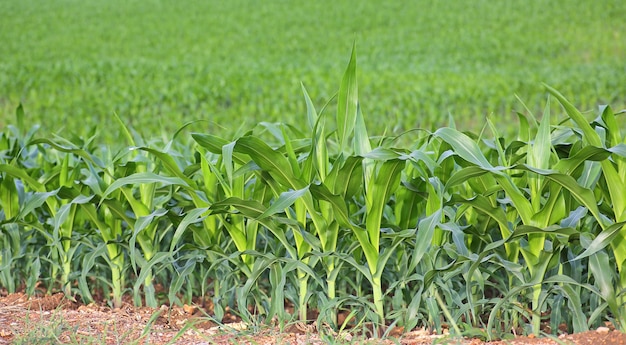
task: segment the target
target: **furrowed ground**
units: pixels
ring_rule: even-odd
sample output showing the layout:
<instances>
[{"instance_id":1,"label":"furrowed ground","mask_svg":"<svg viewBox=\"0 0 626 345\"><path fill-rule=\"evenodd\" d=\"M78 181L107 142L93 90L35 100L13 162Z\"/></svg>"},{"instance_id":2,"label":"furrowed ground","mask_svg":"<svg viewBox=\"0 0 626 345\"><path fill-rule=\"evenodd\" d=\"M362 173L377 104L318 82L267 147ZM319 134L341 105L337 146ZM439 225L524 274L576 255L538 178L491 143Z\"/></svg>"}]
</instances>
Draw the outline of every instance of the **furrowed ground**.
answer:
<instances>
[{"instance_id":1,"label":"furrowed ground","mask_svg":"<svg viewBox=\"0 0 626 345\"><path fill-rule=\"evenodd\" d=\"M562 345L615 345L626 344L626 335L609 327L600 327L596 330L570 335L562 335L551 339L522 336L513 337L505 341L486 342L476 339L452 337L447 333L437 334L424 328L407 332L401 329L391 332L388 340L370 339L368 335L352 334L348 332L331 332L327 329L320 332L315 325L306 325L295 322L283 327L245 324L234 318L231 323L221 324L216 323L206 316L207 310L194 306L170 307L163 305L160 309L138 308L128 304L117 310L98 304L82 305L65 300L61 294L45 297L28 298L22 294L6 295L0 292L0 344L26 344L63 343L86 344L146 344L161 345L165 344L198 345L212 344L219 345L241 344L262 345L290 344L297 345L350 344L389 345L397 344L406 345L454 344L459 345Z\"/></svg>"}]
</instances>

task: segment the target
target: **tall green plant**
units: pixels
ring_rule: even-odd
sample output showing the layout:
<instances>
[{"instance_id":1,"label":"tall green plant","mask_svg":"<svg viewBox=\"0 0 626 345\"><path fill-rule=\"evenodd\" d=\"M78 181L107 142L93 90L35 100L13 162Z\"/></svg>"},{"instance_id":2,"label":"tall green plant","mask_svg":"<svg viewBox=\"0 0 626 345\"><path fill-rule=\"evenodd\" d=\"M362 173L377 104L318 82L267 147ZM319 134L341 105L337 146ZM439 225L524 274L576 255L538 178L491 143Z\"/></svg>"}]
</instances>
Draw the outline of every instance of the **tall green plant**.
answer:
<instances>
[{"instance_id":1,"label":"tall green plant","mask_svg":"<svg viewBox=\"0 0 626 345\"><path fill-rule=\"evenodd\" d=\"M578 130L577 135L583 140L579 151L567 168L573 171L588 160L599 161L599 169L594 169L598 164L584 164L587 176L582 181L591 187L595 185L604 202L603 208L608 214L593 214L598 224L602 230L593 241L584 253L576 258L590 257L590 263L595 268L593 273L605 299L618 321L620 329L626 329L626 315L622 307L626 300L626 295L616 291L622 291L626 286L626 250L625 246L626 236L626 197L623 191L626 187L626 152L625 148L626 139L621 133L616 114L607 106L601 108L599 119L589 123L585 118L562 94L553 88L546 85L547 89L559 102L565 110L570 119L576 126ZM611 247L617 268L617 276L614 283L613 273L605 266L597 264L605 259L602 249ZM596 184L599 178L601 182Z\"/></svg>"}]
</instances>

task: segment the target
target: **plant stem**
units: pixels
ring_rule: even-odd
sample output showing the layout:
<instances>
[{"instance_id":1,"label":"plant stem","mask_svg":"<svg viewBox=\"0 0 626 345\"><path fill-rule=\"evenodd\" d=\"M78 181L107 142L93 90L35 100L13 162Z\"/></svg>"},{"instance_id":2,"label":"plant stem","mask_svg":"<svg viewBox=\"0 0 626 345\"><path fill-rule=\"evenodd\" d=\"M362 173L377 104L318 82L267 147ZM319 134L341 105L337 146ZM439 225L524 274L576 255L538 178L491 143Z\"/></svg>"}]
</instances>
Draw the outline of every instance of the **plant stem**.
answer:
<instances>
[{"instance_id":1,"label":"plant stem","mask_svg":"<svg viewBox=\"0 0 626 345\"><path fill-rule=\"evenodd\" d=\"M372 280L373 296L375 309L377 316L378 314L380 324L384 326L385 324L385 317L383 303L383 298L381 278L379 277L373 277Z\"/></svg>"},{"instance_id":2,"label":"plant stem","mask_svg":"<svg viewBox=\"0 0 626 345\"><path fill-rule=\"evenodd\" d=\"M541 312L539 302L540 297L541 293L541 284L537 284L533 286L532 310L532 329L534 336L538 336L540 332L541 320Z\"/></svg>"},{"instance_id":3,"label":"plant stem","mask_svg":"<svg viewBox=\"0 0 626 345\"><path fill-rule=\"evenodd\" d=\"M298 274L299 288L299 304L298 308L299 312L299 317L300 321L307 321L307 304L308 282L308 275L304 272L298 268L297 276Z\"/></svg>"},{"instance_id":4,"label":"plant stem","mask_svg":"<svg viewBox=\"0 0 626 345\"><path fill-rule=\"evenodd\" d=\"M122 305L122 298L123 278L122 274L124 263L124 258L122 253L120 253L119 246L110 244L106 246L108 246L108 251L111 258L111 278L113 299L112 303L114 308L120 308Z\"/></svg>"},{"instance_id":5,"label":"plant stem","mask_svg":"<svg viewBox=\"0 0 626 345\"><path fill-rule=\"evenodd\" d=\"M333 279L327 279L327 293L329 301L333 301L336 297L336 281ZM330 317L336 325L337 323L337 313L336 308L333 308L330 313L331 313ZM328 276L330 276L332 271L329 271Z\"/></svg>"},{"instance_id":6,"label":"plant stem","mask_svg":"<svg viewBox=\"0 0 626 345\"><path fill-rule=\"evenodd\" d=\"M112 304L113 302L113 308L120 308L122 304L122 294L121 271L116 268L112 268L112 287L113 299Z\"/></svg>"},{"instance_id":7,"label":"plant stem","mask_svg":"<svg viewBox=\"0 0 626 345\"><path fill-rule=\"evenodd\" d=\"M71 295L71 285L69 280L69 276L71 272L71 263L69 259L68 260L67 255L63 255L62 267L62 271L61 282L63 285L63 291L65 295L68 299Z\"/></svg>"},{"instance_id":8,"label":"plant stem","mask_svg":"<svg viewBox=\"0 0 626 345\"><path fill-rule=\"evenodd\" d=\"M153 283L153 275L152 270L146 277L144 281L144 292L145 302L147 307L155 308L159 306L158 305L155 294L155 289Z\"/></svg>"}]
</instances>

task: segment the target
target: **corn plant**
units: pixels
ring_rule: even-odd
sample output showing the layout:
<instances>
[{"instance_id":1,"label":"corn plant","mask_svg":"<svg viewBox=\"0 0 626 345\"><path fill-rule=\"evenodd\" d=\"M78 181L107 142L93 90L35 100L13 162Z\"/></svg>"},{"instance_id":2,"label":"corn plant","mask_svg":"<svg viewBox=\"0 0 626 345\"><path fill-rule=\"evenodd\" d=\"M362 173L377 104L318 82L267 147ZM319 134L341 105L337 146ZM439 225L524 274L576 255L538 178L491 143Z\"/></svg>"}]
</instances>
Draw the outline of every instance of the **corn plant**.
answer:
<instances>
[{"instance_id":1,"label":"corn plant","mask_svg":"<svg viewBox=\"0 0 626 345\"><path fill-rule=\"evenodd\" d=\"M608 107L601 108L599 116L590 122L555 89L547 88L566 111L563 120L554 113L549 101L539 119L528 109L518 115L520 129L515 137L500 133L493 117L487 118L484 132L462 132L453 124L433 131L419 130L398 137L369 135L358 95L356 52L354 48L337 92L319 111L302 83L306 113L301 114L305 129L283 123L263 122L230 135L193 130L189 144L182 140L183 127L168 141L146 141L122 124L127 143L118 149L95 146L95 137L37 138L34 131L23 133L23 111L18 108L17 127L10 126L0 134L0 286L14 292L23 285L30 294L39 286L91 301L97 289L109 296L111 306L119 307L128 292L136 303L156 307L161 301L155 286L170 287L166 295L170 303L191 302L194 297L212 298L214 317L221 320L227 307L251 323L254 315L283 323L291 317L285 309L291 301L300 320L307 320L311 308L319 311L318 324L328 323L337 329L374 322L377 331L394 324L410 329L420 325L441 331L446 323L456 334L501 337L512 329L540 334L544 311L549 311L553 329L565 321L572 331L582 331L608 320L623 329L626 321L623 309L626 283L624 242L626 151L618 116ZM351 308L347 320L338 320L339 310Z\"/></svg>"},{"instance_id":2,"label":"corn plant","mask_svg":"<svg viewBox=\"0 0 626 345\"><path fill-rule=\"evenodd\" d=\"M593 214L601 230L585 252L576 257L578 259L590 256L590 264L594 268L593 273L601 287L602 295L607 301L621 328L625 330L626 318L621 307L624 302L623 290L626 285L626 275L623 268L626 255L623 244L625 233L624 226L626 219L625 213L626 201L622 192L626 182L626 152L624 148L625 140L621 134L616 115L609 106L601 108L599 119L589 123L582 115L563 95L553 88L546 86L549 92L556 97L565 110L569 118L575 123L577 131L575 135L582 140L582 144L575 156L574 164L568 167L571 171L582 165L584 169L584 173L581 178L581 182L596 189L604 201L602 205L603 213ZM617 270L617 276L613 277L613 273L599 263L607 260L605 254L600 251L609 246L613 253ZM596 195L591 195L588 199L593 200ZM584 159L584 164L580 163Z\"/></svg>"},{"instance_id":3,"label":"corn plant","mask_svg":"<svg viewBox=\"0 0 626 345\"><path fill-rule=\"evenodd\" d=\"M520 231L525 233L527 238L520 247L510 241L505 241L508 259L517 263L517 251L520 250L530 274L530 280L535 282L532 295L533 329L535 333L539 333L541 305L540 300L542 292L541 283L545 274L556 263L552 258L559 253L559 248L546 249L547 236L550 235L549 242L553 244L559 243L552 234L568 234L567 230L559 230L557 225L581 204L597 219L601 219L601 215L590 190L578 184L566 167L581 161L557 161L555 153L551 152L549 104L533 141L526 144L527 150L525 154L514 157L505 155L505 152L516 153L516 149L502 147L498 139L494 144L500 166L495 166L490 163L476 144L468 137L451 129L441 128L433 134L453 147L455 154L463 158L465 167L450 178L448 182L449 187L472 178L480 178L482 186L494 186L486 189L496 192L500 189L508 199L502 208L493 206L500 204L495 195L490 200L478 195L472 200L458 199L496 220L503 238L519 238ZM567 197L574 198L578 203L565 202ZM523 178L517 177L521 171ZM553 166L555 170L547 169ZM554 224L557 229L551 229Z\"/></svg>"},{"instance_id":4,"label":"corn plant","mask_svg":"<svg viewBox=\"0 0 626 345\"><path fill-rule=\"evenodd\" d=\"M38 127L34 127L28 132L24 132L24 110L20 104L15 111L16 126L10 125L0 135L0 217L2 237L2 244L0 248L0 283L10 292L15 292L19 268L19 263L25 253L25 249L22 244L27 237L24 225L20 225L20 215L23 209L26 196L33 193L46 193L45 189L37 180L37 171L27 171L29 166L36 166L37 154L28 148L27 144L36 132Z\"/></svg>"},{"instance_id":5,"label":"corn plant","mask_svg":"<svg viewBox=\"0 0 626 345\"><path fill-rule=\"evenodd\" d=\"M381 254L380 241L381 227L384 209L394 192L399 187L400 178L405 162L399 159L379 160L367 156L371 150L371 144L359 106L358 99L358 90L356 76L356 52L353 46L352 55L342 81L338 96L337 121L337 133L340 156L348 151L348 141L352 138L351 152L358 156L365 156L362 165L362 182L364 187L361 191L365 204L364 223L365 227L349 223L343 225L352 229L368 265L364 267L357 262L352 263L354 267L360 270L371 283L375 310L381 324L385 324L384 298L381 279L385 264L391 254L392 248Z\"/></svg>"},{"instance_id":6,"label":"corn plant","mask_svg":"<svg viewBox=\"0 0 626 345\"><path fill-rule=\"evenodd\" d=\"M51 276L56 277L57 266L60 270L61 274L60 282L67 297L71 297L73 293L71 289L72 280L69 276L74 272L71 266L75 254L80 246L74 233L74 229L79 224L81 217L79 205L90 202L92 198L82 193L83 186L74 182L80 178L83 162L87 160L94 164L97 164L89 153L90 147L79 148L68 142L61 143L45 139L37 139L30 142L29 145L37 146L41 149L46 146L52 147L42 161L41 166L45 174L39 178L45 181L45 188L52 191L47 200L49 216L53 219L51 224L41 224L45 226L51 225L52 228L45 228L40 231L41 235L47 238L50 246L52 258L51 263L52 267Z\"/></svg>"}]
</instances>

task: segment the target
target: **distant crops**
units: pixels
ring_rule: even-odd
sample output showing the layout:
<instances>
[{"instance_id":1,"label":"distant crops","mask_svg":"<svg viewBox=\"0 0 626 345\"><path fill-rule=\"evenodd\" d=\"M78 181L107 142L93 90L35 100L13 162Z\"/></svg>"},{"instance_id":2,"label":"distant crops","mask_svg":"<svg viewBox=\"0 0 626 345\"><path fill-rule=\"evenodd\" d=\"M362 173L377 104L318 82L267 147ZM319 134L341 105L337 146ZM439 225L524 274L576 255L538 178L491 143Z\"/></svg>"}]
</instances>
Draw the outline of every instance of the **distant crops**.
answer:
<instances>
[{"instance_id":1,"label":"distant crops","mask_svg":"<svg viewBox=\"0 0 626 345\"><path fill-rule=\"evenodd\" d=\"M462 133L451 124L433 131L417 130L405 134L413 145L398 146L399 138L391 136L370 137L359 105L354 52L339 87L335 107L318 107L303 89L306 110L302 115L305 132L287 124L265 122L228 138L201 131L192 133L190 144L178 137L165 141L146 141L118 121L109 125L122 131L128 144L120 150L95 146L93 139L46 138L25 130L22 108L17 109L16 126L9 126L0 137L0 254L0 286L11 292L22 287L32 295L37 289L58 290L89 302L95 292L104 292L112 306L120 306L123 295L131 296L135 304L186 303L201 295L213 302L213 316L220 321L227 307L247 321L307 319L307 310L316 310L318 323L336 327L393 324L410 329L421 325L441 331L444 324L457 334L498 338L512 331L538 334L548 324L553 333L564 323L570 331L582 331L610 321L622 330L626 328L625 296L626 148L621 114L605 106L594 119L585 117L555 89L546 88L563 110L553 115L549 102L540 116L527 111L517 115L520 123L516 136L501 135L490 119L484 133ZM337 324L337 312L348 310L347 324ZM286 305L295 306L294 315L288 314Z\"/></svg>"},{"instance_id":2,"label":"distant crops","mask_svg":"<svg viewBox=\"0 0 626 345\"><path fill-rule=\"evenodd\" d=\"M367 1L362 3L323 1L289 4L278 1L185 1L73 1L8 0L0 2L0 128L12 123L14 108L23 103L27 122L41 124L46 132L85 134L95 125L100 133L97 141L118 142L118 129L108 127L115 113L146 137L168 136L187 121L206 120L196 125L211 133L234 133L243 121L248 127L262 121L280 121L300 126L305 108L299 97L300 82L305 82L316 105L332 99L336 77L344 69L340 62L347 52L346 46L356 40L361 53L360 66L361 96L369 101L362 108L373 135L416 128L446 125L448 116L452 114L461 128L480 129L485 116L492 114L503 131L515 118L514 111L524 109L514 96L518 95L532 111L540 113L546 97L541 82L551 84L570 97L581 111L594 111L600 103L623 108L626 89L623 79L626 44L626 3L616 0L558 2L542 0L520 2L466 1Z\"/></svg>"}]
</instances>

